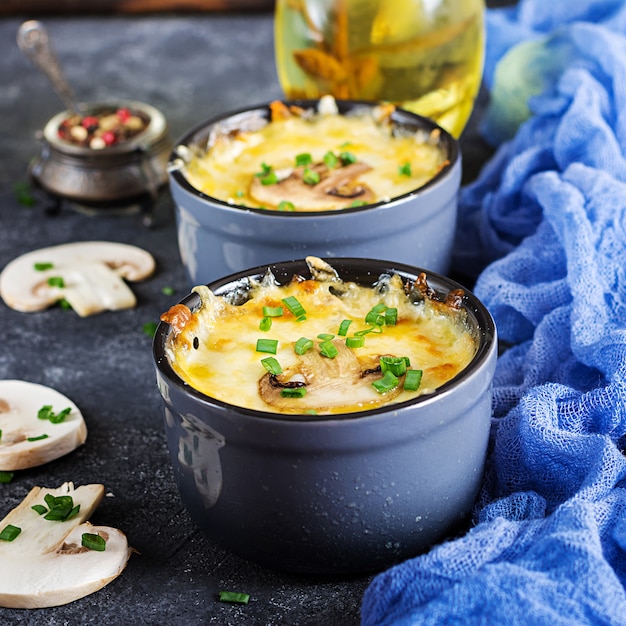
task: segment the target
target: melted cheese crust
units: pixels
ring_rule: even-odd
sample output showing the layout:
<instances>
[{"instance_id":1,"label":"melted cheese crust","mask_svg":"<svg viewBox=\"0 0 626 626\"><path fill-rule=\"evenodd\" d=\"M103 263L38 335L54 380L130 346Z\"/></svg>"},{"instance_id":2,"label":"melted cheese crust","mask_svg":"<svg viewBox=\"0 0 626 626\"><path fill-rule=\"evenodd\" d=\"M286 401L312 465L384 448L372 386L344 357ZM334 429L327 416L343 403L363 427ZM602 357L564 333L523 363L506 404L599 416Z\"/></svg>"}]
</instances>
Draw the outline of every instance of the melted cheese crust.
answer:
<instances>
[{"instance_id":1,"label":"melted cheese crust","mask_svg":"<svg viewBox=\"0 0 626 626\"><path fill-rule=\"evenodd\" d=\"M307 280L281 287L257 285L245 305L230 305L222 297L214 296L206 287L198 288L204 303L179 334L171 333L167 352L170 363L181 378L203 394L230 404L257 410L287 413L315 412L319 414L346 413L374 408L389 402L400 402L422 394L430 393L463 370L476 354L476 340L466 324L465 312L432 305L429 299L414 305L400 289L390 289L382 296L373 289L350 283L341 283L347 291L340 297L332 294L332 283ZM368 312L380 302L399 311L396 326L382 326L382 332L366 334L364 347L351 349L361 363L379 363L379 355L409 356L411 368L424 371L418 391L401 391L397 394L379 394L370 383L355 382L359 391L348 382L343 386L335 381L334 399L317 401L312 391L303 398L290 398L287 405L278 408L269 404L261 397L259 381L267 374L260 360L271 355L255 351L258 338L276 339L278 343L275 357L283 369L297 368L302 359L294 351L295 342L302 337L313 339L316 346L311 350L319 350L319 333L335 334L335 341L345 342L345 337L336 336L342 320L352 320L348 334L371 327L364 320ZM259 330L264 306L283 306L284 315L273 318L270 331ZM306 320L298 321L284 306L281 299L294 295L306 310Z\"/></svg>"},{"instance_id":2,"label":"melted cheese crust","mask_svg":"<svg viewBox=\"0 0 626 626\"><path fill-rule=\"evenodd\" d=\"M318 114L311 118L293 117L273 121L257 131L220 135L207 153L192 160L185 169L185 175L191 185L208 195L236 205L258 208L262 206L250 193L251 181L261 172L263 164L271 166L275 171L285 173L295 168L295 156L305 153L311 154L314 163L323 162L324 155L330 151L337 155L346 150L371 167L369 171L359 176L358 180L370 188L374 195L372 203L389 200L419 188L436 175L447 161L442 149L437 144L438 136L430 137L424 132L402 136L393 134L390 124L377 122L368 114L347 116L338 114ZM345 202L328 195L326 207L304 207L302 198L280 196L280 200L293 203L295 211L320 210L337 210L350 205ZM266 204L263 208L278 209L279 201L272 205Z\"/></svg>"}]
</instances>

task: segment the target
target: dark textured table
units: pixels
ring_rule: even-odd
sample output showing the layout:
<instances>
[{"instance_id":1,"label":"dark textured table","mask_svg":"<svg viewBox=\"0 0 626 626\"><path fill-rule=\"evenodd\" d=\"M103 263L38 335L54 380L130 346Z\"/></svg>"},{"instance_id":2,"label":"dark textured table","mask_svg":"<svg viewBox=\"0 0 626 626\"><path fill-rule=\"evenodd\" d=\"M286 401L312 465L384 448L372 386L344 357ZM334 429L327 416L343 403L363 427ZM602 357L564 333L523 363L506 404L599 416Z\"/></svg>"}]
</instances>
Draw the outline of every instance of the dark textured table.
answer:
<instances>
[{"instance_id":1,"label":"dark textured table","mask_svg":"<svg viewBox=\"0 0 626 626\"><path fill-rule=\"evenodd\" d=\"M0 269L16 256L39 247L84 240L110 240L138 245L154 255L158 269L151 279L131 286L139 301L136 308L83 319L59 307L32 314L14 312L0 302L0 378L26 380L51 386L72 399L82 410L90 432L86 444L69 455L40 468L17 472L12 482L0 486L0 519L19 503L34 485L53 487L69 480L77 484L104 483L107 494L91 521L123 529L136 551L122 575L101 591L66 606L36 610L0 610L0 624L140 624L299 625L358 625L361 597L371 577L361 576L350 579L306 578L267 570L226 552L212 544L191 522L178 497L169 464L162 425L162 410L151 359L151 339L141 328L188 292L177 247L171 199L167 190L161 195L152 228L145 227L140 214L91 217L65 207L56 215L47 214L43 200L32 207L22 206L15 197L14 184L26 180L27 163L39 148L35 134L62 107L45 78L20 54L14 36L22 20L39 16L24 15L0 20ZM152 103L166 115L173 139L213 114L282 96L274 70L271 14L223 14L136 16L58 17L44 19L58 56L80 100L90 102L124 98ZM473 176L488 152L476 139L472 124L463 138L467 178ZM221 589L250 593L248 605L222 604L216 597ZM175 288L174 296L162 295L164 286Z\"/></svg>"}]
</instances>

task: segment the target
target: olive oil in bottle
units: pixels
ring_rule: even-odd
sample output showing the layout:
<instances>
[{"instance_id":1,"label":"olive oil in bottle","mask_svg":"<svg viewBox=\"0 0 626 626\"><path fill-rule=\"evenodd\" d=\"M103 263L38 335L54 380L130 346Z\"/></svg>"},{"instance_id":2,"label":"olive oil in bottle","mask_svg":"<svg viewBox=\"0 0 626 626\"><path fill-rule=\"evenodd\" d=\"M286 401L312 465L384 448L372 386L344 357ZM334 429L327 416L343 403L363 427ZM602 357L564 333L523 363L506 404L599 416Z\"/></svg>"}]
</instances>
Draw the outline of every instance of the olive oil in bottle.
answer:
<instances>
[{"instance_id":1,"label":"olive oil in bottle","mask_svg":"<svg viewBox=\"0 0 626 626\"><path fill-rule=\"evenodd\" d=\"M340 99L358 99L390 102L435 120L455 136L460 135L471 113L482 78L484 50L484 0L276 0L275 19L275 46L278 77L287 98L316 98L329 93Z\"/></svg>"}]
</instances>

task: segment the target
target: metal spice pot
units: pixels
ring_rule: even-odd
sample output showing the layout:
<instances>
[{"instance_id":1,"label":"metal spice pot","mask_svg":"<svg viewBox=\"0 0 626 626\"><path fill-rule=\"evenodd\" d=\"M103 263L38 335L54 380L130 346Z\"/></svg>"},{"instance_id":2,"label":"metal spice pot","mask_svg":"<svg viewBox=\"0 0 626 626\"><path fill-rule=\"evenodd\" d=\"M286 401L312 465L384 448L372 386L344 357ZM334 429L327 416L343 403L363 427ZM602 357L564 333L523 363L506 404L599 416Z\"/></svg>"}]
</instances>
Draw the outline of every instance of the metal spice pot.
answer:
<instances>
[{"instance_id":1,"label":"metal spice pot","mask_svg":"<svg viewBox=\"0 0 626 626\"><path fill-rule=\"evenodd\" d=\"M118 101L110 103L87 104L80 110L83 115L97 116L106 111L125 108L135 112L148 121L144 131L126 140L99 150L67 141L60 136L59 129L71 113L64 111L50 119L40 134L41 150L30 163L28 170L33 183L44 191L53 202L52 209L59 209L64 200L74 208L92 214L105 214L141 210L147 214L151 213L161 187L167 183L167 162L172 146L165 117L159 110L147 104L134 101Z\"/></svg>"}]
</instances>

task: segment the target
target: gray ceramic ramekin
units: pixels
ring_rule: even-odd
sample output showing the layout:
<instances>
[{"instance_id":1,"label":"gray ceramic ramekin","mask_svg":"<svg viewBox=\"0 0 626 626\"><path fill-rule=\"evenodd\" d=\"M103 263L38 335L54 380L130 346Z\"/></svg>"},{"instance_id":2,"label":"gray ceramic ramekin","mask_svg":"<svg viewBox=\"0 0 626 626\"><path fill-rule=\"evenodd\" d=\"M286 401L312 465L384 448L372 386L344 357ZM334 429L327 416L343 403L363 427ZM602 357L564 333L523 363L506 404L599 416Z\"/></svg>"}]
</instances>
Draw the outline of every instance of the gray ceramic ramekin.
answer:
<instances>
[{"instance_id":1,"label":"gray ceramic ramekin","mask_svg":"<svg viewBox=\"0 0 626 626\"><path fill-rule=\"evenodd\" d=\"M496 329L488 310L467 290L462 302L478 338L478 351L466 370L434 392L409 401L362 412L327 416L289 415L249 410L211 399L182 382L172 368L164 351L171 327L161 322L155 335L154 350L158 386L164 402L167 443L181 498L195 522L218 544L246 558L274 568L302 573L331 574L376 571L422 552L464 524L481 485L491 418L491 388L497 355ZM394 272L411 281L423 270L384 261L329 258L341 278L372 286L381 274ZM267 268L260 267L225 278L208 285L217 295L245 287L249 275L259 279ZM279 282L286 282L295 274L310 275L304 260L270 265ZM435 273L427 273L429 285L440 295L461 286ZM182 300L192 310L200 303L196 293Z\"/></svg>"},{"instance_id":2,"label":"gray ceramic ramekin","mask_svg":"<svg viewBox=\"0 0 626 626\"><path fill-rule=\"evenodd\" d=\"M179 249L190 285L203 284L234 272L280 260L302 258L308 255L328 257L388 258L395 261L428 268L435 272L446 273L449 267L456 221L458 194L461 177L461 160L458 143L452 136L431 120L400 109L396 110L392 116L393 123L411 131L438 129L448 163L431 181L414 191L394 198L387 202L340 210L305 213L290 213L241 207L210 197L191 186L181 170L181 155L203 150L212 131L221 125L229 127L254 126L270 117L269 105L262 105L214 118L199 125L179 140L170 160L170 189L175 203ZM372 103L337 101L339 111L343 114ZM317 100L291 102L303 108L316 108Z\"/></svg>"}]
</instances>

